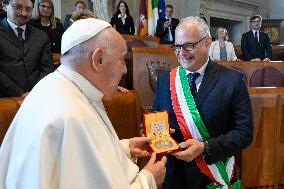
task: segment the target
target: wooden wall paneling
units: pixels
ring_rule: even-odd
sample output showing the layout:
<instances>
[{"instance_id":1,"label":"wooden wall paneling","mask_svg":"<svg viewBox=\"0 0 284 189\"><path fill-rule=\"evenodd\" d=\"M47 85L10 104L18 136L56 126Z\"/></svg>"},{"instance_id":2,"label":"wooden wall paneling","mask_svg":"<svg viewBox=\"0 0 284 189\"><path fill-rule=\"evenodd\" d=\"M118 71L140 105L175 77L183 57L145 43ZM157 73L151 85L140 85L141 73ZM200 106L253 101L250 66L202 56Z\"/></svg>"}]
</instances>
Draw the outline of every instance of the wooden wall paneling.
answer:
<instances>
[{"instance_id":1,"label":"wooden wall paneling","mask_svg":"<svg viewBox=\"0 0 284 189\"><path fill-rule=\"evenodd\" d=\"M279 184L283 184L283 153L284 155L283 146L283 141L281 145L281 132L284 126L283 121L284 88L249 88L253 111L254 137L252 145L242 152L241 178L243 183L243 188L247 189L252 188L278 188Z\"/></svg>"},{"instance_id":2,"label":"wooden wall paneling","mask_svg":"<svg viewBox=\"0 0 284 189\"><path fill-rule=\"evenodd\" d=\"M268 62L262 61L239 61L241 62L233 61L220 61L216 63L229 67L234 68L236 68L243 71L247 80L247 84L249 85L251 76L257 69L265 67L272 67L280 71L280 72L284 77L284 62L280 61L272 61Z\"/></svg>"},{"instance_id":3,"label":"wooden wall paneling","mask_svg":"<svg viewBox=\"0 0 284 189\"><path fill-rule=\"evenodd\" d=\"M156 62L158 61L161 63L165 62L170 64L170 68L172 68L178 66L179 64L175 55L173 51L167 48L141 48L143 47L135 48L136 47L132 48L133 64L133 86L136 91L140 94L141 98L141 102L143 106L152 105L152 104L154 100L154 92L151 88L149 82L149 71L147 66L146 63Z\"/></svg>"},{"instance_id":4,"label":"wooden wall paneling","mask_svg":"<svg viewBox=\"0 0 284 189\"><path fill-rule=\"evenodd\" d=\"M158 42L158 38L151 36L146 36L134 35L130 35L124 34L122 35L125 40L128 41L140 40L144 42L148 47L152 47L155 48L159 46Z\"/></svg>"},{"instance_id":5,"label":"wooden wall paneling","mask_svg":"<svg viewBox=\"0 0 284 189\"><path fill-rule=\"evenodd\" d=\"M281 58L281 56L277 55L280 53L278 52L284 51L284 45L273 45L272 48L272 60L283 61ZM234 46L234 48L236 55L239 59L242 59L242 56L241 45L236 45L238 46ZM279 59L276 58L279 57Z\"/></svg>"}]
</instances>

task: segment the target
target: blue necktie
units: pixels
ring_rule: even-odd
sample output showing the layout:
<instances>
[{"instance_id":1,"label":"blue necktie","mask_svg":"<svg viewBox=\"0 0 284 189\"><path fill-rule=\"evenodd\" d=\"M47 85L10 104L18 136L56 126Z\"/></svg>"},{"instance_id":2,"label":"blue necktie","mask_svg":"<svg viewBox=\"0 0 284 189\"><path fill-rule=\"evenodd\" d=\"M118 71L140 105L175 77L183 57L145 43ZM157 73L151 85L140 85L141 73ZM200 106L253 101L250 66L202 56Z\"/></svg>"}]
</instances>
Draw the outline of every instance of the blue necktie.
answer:
<instances>
[{"instance_id":1,"label":"blue necktie","mask_svg":"<svg viewBox=\"0 0 284 189\"><path fill-rule=\"evenodd\" d=\"M198 77L199 77L200 73L196 72L192 73L189 73L187 77L188 77L189 82L189 86L193 97L195 97L197 92L196 82L195 84L195 82Z\"/></svg>"}]
</instances>

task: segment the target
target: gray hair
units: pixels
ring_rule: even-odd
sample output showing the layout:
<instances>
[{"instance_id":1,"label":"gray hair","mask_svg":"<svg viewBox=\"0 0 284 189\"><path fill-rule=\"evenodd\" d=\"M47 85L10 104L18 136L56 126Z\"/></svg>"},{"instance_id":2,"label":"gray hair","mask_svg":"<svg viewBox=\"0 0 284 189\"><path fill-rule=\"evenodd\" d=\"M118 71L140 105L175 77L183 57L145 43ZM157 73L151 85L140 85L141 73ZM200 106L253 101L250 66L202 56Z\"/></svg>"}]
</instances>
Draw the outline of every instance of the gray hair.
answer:
<instances>
[{"instance_id":1,"label":"gray hair","mask_svg":"<svg viewBox=\"0 0 284 189\"><path fill-rule=\"evenodd\" d=\"M193 22L197 23L198 27L199 25L200 34L201 38L208 36L212 36L210 35L210 31L209 27L204 20L204 19L201 18L197 16L191 16L189 17L183 18L179 24L178 23L177 29L184 23L189 21L193 21Z\"/></svg>"},{"instance_id":2,"label":"gray hair","mask_svg":"<svg viewBox=\"0 0 284 189\"><path fill-rule=\"evenodd\" d=\"M110 47L113 41L111 38L111 36L107 35L107 34L106 30L112 27L107 27L91 38L84 42L77 45L76 45L69 50L60 57L63 59L67 57L72 57L73 60L75 60L75 62L79 64L79 63L84 62L81 60L89 59L92 54L93 50L98 47L106 49L110 49ZM91 43L90 41L92 41L92 43ZM90 43L92 44L90 45L89 45Z\"/></svg>"}]
</instances>

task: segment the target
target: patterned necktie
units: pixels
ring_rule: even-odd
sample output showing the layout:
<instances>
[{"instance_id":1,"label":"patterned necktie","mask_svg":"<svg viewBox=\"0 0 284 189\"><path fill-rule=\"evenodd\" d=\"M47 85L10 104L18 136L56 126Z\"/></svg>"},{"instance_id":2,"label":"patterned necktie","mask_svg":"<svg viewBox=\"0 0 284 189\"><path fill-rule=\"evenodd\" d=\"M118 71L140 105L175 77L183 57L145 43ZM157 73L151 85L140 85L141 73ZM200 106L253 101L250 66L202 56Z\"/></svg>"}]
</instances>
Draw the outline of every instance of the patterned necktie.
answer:
<instances>
[{"instance_id":1,"label":"patterned necktie","mask_svg":"<svg viewBox=\"0 0 284 189\"><path fill-rule=\"evenodd\" d=\"M198 77L199 77L200 73L196 72L192 73L189 73L187 77L188 77L190 89L193 97L195 97L197 92L196 82L195 84L195 82Z\"/></svg>"},{"instance_id":2,"label":"patterned necktie","mask_svg":"<svg viewBox=\"0 0 284 189\"><path fill-rule=\"evenodd\" d=\"M254 37L256 42L258 42L258 31L255 31L255 33Z\"/></svg>"},{"instance_id":3,"label":"patterned necktie","mask_svg":"<svg viewBox=\"0 0 284 189\"><path fill-rule=\"evenodd\" d=\"M18 37L21 42L24 43L23 34L23 29L19 27L16 28L16 29L18 33Z\"/></svg>"}]
</instances>

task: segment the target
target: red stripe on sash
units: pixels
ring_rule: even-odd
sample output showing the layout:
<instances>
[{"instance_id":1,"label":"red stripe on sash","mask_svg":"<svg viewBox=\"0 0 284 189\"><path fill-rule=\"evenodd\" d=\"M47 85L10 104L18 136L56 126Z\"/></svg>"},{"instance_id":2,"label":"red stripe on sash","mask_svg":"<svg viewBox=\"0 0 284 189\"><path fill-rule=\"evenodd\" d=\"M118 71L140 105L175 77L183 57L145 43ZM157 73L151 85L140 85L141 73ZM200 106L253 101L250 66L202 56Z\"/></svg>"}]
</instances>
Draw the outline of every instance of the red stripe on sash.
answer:
<instances>
[{"instance_id":1,"label":"red stripe on sash","mask_svg":"<svg viewBox=\"0 0 284 189\"><path fill-rule=\"evenodd\" d=\"M178 100L175 84L176 76L177 73L178 75L178 71L179 67L172 69L170 73L170 87L172 102L175 114L180 128L185 140L191 139L193 138L189 130L183 115ZM221 185L214 177L211 172L209 168L204 159L200 156L199 156L195 158L195 160L198 166L202 173L203 173L207 176L215 183Z\"/></svg>"}]
</instances>

